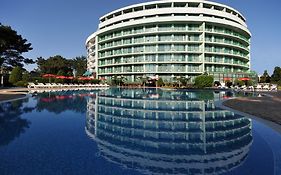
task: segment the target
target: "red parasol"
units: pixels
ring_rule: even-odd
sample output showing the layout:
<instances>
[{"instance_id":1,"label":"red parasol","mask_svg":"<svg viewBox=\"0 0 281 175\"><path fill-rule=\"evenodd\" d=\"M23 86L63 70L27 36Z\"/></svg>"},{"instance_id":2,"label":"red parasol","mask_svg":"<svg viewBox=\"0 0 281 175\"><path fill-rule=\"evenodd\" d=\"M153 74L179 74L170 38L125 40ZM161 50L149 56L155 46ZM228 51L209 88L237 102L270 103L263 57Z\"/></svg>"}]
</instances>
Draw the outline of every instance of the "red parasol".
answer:
<instances>
[{"instance_id":1,"label":"red parasol","mask_svg":"<svg viewBox=\"0 0 281 175\"><path fill-rule=\"evenodd\" d=\"M244 77L243 78L239 78L239 80L244 81L249 81L250 79L251 78Z\"/></svg>"},{"instance_id":2,"label":"red parasol","mask_svg":"<svg viewBox=\"0 0 281 175\"><path fill-rule=\"evenodd\" d=\"M52 78L57 76L53 74L52 74L45 74L41 77L46 78Z\"/></svg>"},{"instance_id":3,"label":"red parasol","mask_svg":"<svg viewBox=\"0 0 281 175\"><path fill-rule=\"evenodd\" d=\"M67 79L67 77L65 76L56 76L57 79Z\"/></svg>"},{"instance_id":4,"label":"red parasol","mask_svg":"<svg viewBox=\"0 0 281 175\"><path fill-rule=\"evenodd\" d=\"M66 77L66 79L73 80L75 78L71 76L68 77Z\"/></svg>"},{"instance_id":5,"label":"red parasol","mask_svg":"<svg viewBox=\"0 0 281 175\"><path fill-rule=\"evenodd\" d=\"M88 77L79 77L78 80L92 80L92 78Z\"/></svg>"},{"instance_id":6,"label":"red parasol","mask_svg":"<svg viewBox=\"0 0 281 175\"><path fill-rule=\"evenodd\" d=\"M232 79L233 78L226 77L222 80L227 81L231 81Z\"/></svg>"}]
</instances>

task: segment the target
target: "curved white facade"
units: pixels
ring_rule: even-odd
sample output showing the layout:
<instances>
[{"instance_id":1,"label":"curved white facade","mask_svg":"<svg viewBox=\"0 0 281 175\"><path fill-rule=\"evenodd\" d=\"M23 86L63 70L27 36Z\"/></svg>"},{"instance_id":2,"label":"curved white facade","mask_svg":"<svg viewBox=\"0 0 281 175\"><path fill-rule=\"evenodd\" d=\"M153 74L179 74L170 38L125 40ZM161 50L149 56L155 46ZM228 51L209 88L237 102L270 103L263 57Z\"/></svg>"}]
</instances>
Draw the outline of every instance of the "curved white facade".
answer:
<instances>
[{"instance_id":1,"label":"curved white facade","mask_svg":"<svg viewBox=\"0 0 281 175\"><path fill-rule=\"evenodd\" d=\"M107 14L100 18L100 22L98 30L87 38L86 44L88 55L88 70L96 73L99 78L111 79L113 75L122 75L126 77L128 82L135 82L139 76L158 76L168 81L172 76L186 76L193 77L201 74L205 72L215 75L215 80L220 80L223 76L236 78L248 72L250 68L250 39L251 35L247 27L244 17L237 11L230 7L217 3L199 0L162 0L138 4L119 9Z\"/></svg>"}]
</instances>

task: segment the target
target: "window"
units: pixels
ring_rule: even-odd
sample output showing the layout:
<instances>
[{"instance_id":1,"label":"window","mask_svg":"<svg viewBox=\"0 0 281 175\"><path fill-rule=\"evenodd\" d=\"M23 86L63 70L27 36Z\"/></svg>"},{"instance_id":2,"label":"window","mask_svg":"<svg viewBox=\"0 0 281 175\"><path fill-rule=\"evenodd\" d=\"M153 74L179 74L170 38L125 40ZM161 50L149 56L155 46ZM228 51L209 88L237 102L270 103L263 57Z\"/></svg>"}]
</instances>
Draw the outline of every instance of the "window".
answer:
<instances>
[{"instance_id":1,"label":"window","mask_svg":"<svg viewBox=\"0 0 281 175\"><path fill-rule=\"evenodd\" d=\"M144 52L142 51L144 51L144 47L142 46L138 46L134 47L134 53Z\"/></svg>"},{"instance_id":2,"label":"window","mask_svg":"<svg viewBox=\"0 0 281 175\"><path fill-rule=\"evenodd\" d=\"M149 64L145 65L146 72L156 72L156 65L152 64Z\"/></svg>"},{"instance_id":3,"label":"window","mask_svg":"<svg viewBox=\"0 0 281 175\"><path fill-rule=\"evenodd\" d=\"M199 51L199 45L194 44L190 44L189 46L188 44L188 51L192 51L195 52Z\"/></svg>"},{"instance_id":4,"label":"window","mask_svg":"<svg viewBox=\"0 0 281 175\"><path fill-rule=\"evenodd\" d=\"M194 62L199 62L200 60L200 58L198 54L188 54L187 59L189 60L187 61Z\"/></svg>"},{"instance_id":5,"label":"window","mask_svg":"<svg viewBox=\"0 0 281 175\"><path fill-rule=\"evenodd\" d=\"M123 30L123 35L127 35L132 33L131 29L127 29Z\"/></svg>"},{"instance_id":6,"label":"window","mask_svg":"<svg viewBox=\"0 0 281 175\"><path fill-rule=\"evenodd\" d=\"M189 24L188 27L189 30L192 31L198 31L200 29L200 25L198 24Z\"/></svg>"},{"instance_id":7,"label":"window","mask_svg":"<svg viewBox=\"0 0 281 175\"><path fill-rule=\"evenodd\" d=\"M115 41L114 42L114 46L122 45L122 40L117 40Z\"/></svg>"},{"instance_id":8,"label":"window","mask_svg":"<svg viewBox=\"0 0 281 175\"><path fill-rule=\"evenodd\" d=\"M175 2L174 5L174 7L186 7L187 5L187 3L181 2Z\"/></svg>"},{"instance_id":9,"label":"window","mask_svg":"<svg viewBox=\"0 0 281 175\"><path fill-rule=\"evenodd\" d=\"M145 39L146 42L152 42L156 41L156 36L154 35L150 35L152 36L146 36Z\"/></svg>"},{"instance_id":10,"label":"window","mask_svg":"<svg viewBox=\"0 0 281 175\"><path fill-rule=\"evenodd\" d=\"M172 35L160 35L159 37L159 41L172 41Z\"/></svg>"},{"instance_id":11,"label":"window","mask_svg":"<svg viewBox=\"0 0 281 175\"><path fill-rule=\"evenodd\" d=\"M157 29L155 25L151 26L146 26L145 29L146 32L152 32L157 30Z\"/></svg>"},{"instance_id":12,"label":"window","mask_svg":"<svg viewBox=\"0 0 281 175\"><path fill-rule=\"evenodd\" d=\"M159 25L158 30L161 31L171 31L172 29L172 25Z\"/></svg>"},{"instance_id":13,"label":"window","mask_svg":"<svg viewBox=\"0 0 281 175\"><path fill-rule=\"evenodd\" d=\"M171 45L159 45L158 47L158 51L171 51Z\"/></svg>"},{"instance_id":14,"label":"window","mask_svg":"<svg viewBox=\"0 0 281 175\"><path fill-rule=\"evenodd\" d=\"M132 72L132 67L130 66L124 66L123 68L123 72Z\"/></svg>"},{"instance_id":15,"label":"window","mask_svg":"<svg viewBox=\"0 0 281 175\"><path fill-rule=\"evenodd\" d=\"M156 52L156 45L149 45L145 46L145 51L148 52Z\"/></svg>"},{"instance_id":16,"label":"window","mask_svg":"<svg viewBox=\"0 0 281 175\"><path fill-rule=\"evenodd\" d=\"M188 41L199 41L200 39L200 35L198 34L192 34L188 36Z\"/></svg>"},{"instance_id":17,"label":"window","mask_svg":"<svg viewBox=\"0 0 281 175\"><path fill-rule=\"evenodd\" d=\"M124 39L123 42L123 44L131 44L132 43L132 39L130 38L126 39Z\"/></svg>"},{"instance_id":18,"label":"window","mask_svg":"<svg viewBox=\"0 0 281 175\"><path fill-rule=\"evenodd\" d=\"M122 54L122 50L121 49L118 49L114 50L114 55Z\"/></svg>"},{"instance_id":19,"label":"window","mask_svg":"<svg viewBox=\"0 0 281 175\"><path fill-rule=\"evenodd\" d=\"M128 47L129 48L123 48L123 54L133 53L132 52L132 48Z\"/></svg>"},{"instance_id":20,"label":"window","mask_svg":"<svg viewBox=\"0 0 281 175\"><path fill-rule=\"evenodd\" d=\"M133 59L131 58L133 57L123 57L123 63L131 63Z\"/></svg>"},{"instance_id":21,"label":"window","mask_svg":"<svg viewBox=\"0 0 281 175\"><path fill-rule=\"evenodd\" d=\"M134 43L143 43L144 42L144 38L142 36L140 37L135 37L134 39Z\"/></svg>"},{"instance_id":22,"label":"window","mask_svg":"<svg viewBox=\"0 0 281 175\"><path fill-rule=\"evenodd\" d=\"M185 54L175 54L173 60L174 61L181 62L185 62L186 61L185 56Z\"/></svg>"},{"instance_id":23,"label":"window","mask_svg":"<svg viewBox=\"0 0 281 175\"><path fill-rule=\"evenodd\" d=\"M143 31L143 27L138 27L134 28L134 33L142 33Z\"/></svg>"},{"instance_id":24,"label":"window","mask_svg":"<svg viewBox=\"0 0 281 175\"><path fill-rule=\"evenodd\" d=\"M172 70L172 66L169 64L160 64L158 67L158 71L161 72L171 72Z\"/></svg>"},{"instance_id":25,"label":"window","mask_svg":"<svg viewBox=\"0 0 281 175\"><path fill-rule=\"evenodd\" d=\"M212 36L208 35L206 36L205 37L205 41L210 42L212 42Z\"/></svg>"},{"instance_id":26,"label":"window","mask_svg":"<svg viewBox=\"0 0 281 175\"><path fill-rule=\"evenodd\" d=\"M208 62L214 62L212 60L212 56L206 55L205 57L205 61Z\"/></svg>"},{"instance_id":27,"label":"window","mask_svg":"<svg viewBox=\"0 0 281 175\"><path fill-rule=\"evenodd\" d=\"M116 31L118 32L114 32L114 36L117 37L122 35L122 31Z\"/></svg>"},{"instance_id":28,"label":"window","mask_svg":"<svg viewBox=\"0 0 281 175\"><path fill-rule=\"evenodd\" d=\"M174 45L174 50L177 51L185 51L185 45L177 44Z\"/></svg>"},{"instance_id":29,"label":"window","mask_svg":"<svg viewBox=\"0 0 281 175\"><path fill-rule=\"evenodd\" d=\"M172 61L172 59L171 54L160 54L158 57L158 61L161 62L161 61L164 62L168 62Z\"/></svg>"},{"instance_id":30,"label":"window","mask_svg":"<svg viewBox=\"0 0 281 175\"><path fill-rule=\"evenodd\" d=\"M185 41L185 35L174 35L174 41Z\"/></svg>"},{"instance_id":31,"label":"window","mask_svg":"<svg viewBox=\"0 0 281 175\"><path fill-rule=\"evenodd\" d=\"M144 59L143 55L136 55L138 56L134 56L134 61L137 62L143 62L144 60Z\"/></svg>"},{"instance_id":32,"label":"window","mask_svg":"<svg viewBox=\"0 0 281 175\"><path fill-rule=\"evenodd\" d=\"M143 72L144 68L143 70L143 65L135 65L134 68L134 72Z\"/></svg>"},{"instance_id":33,"label":"window","mask_svg":"<svg viewBox=\"0 0 281 175\"><path fill-rule=\"evenodd\" d=\"M167 8L171 7L171 3L160 3L162 4L158 4L158 8Z\"/></svg>"},{"instance_id":34,"label":"window","mask_svg":"<svg viewBox=\"0 0 281 175\"><path fill-rule=\"evenodd\" d=\"M145 60L147 62L155 62L156 60L156 55L152 54L150 55L146 55Z\"/></svg>"},{"instance_id":35,"label":"window","mask_svg":"<svg viewBox=\"0 0 281 175\"><path fill-rule=\"evenodd\" d=\"M174 30L179 31L185 31L186 29L186 25L184 24L175 24L174 26Z\"/></svg>"}]
</instances>

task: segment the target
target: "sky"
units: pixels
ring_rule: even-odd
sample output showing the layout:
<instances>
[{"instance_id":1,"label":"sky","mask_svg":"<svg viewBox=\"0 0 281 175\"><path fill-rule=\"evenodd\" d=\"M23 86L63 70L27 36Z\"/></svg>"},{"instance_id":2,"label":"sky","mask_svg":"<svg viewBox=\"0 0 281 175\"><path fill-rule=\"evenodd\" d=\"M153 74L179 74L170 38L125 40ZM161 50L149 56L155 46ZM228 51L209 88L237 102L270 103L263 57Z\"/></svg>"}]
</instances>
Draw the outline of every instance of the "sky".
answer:
<instances>
[{"instance_id":1,"label":"sky","mask_svg":"<svg viewBox=\"0 0 281 175\"><path fill-rule=\"evenodd\" d=\"M86 55L85 41L90 34L96 31L99 22L99 18L105 14L122 7L136 3L147 2L147 0L0 0L0 23L10 26L25 38L32 44L33 50L23 55L33 59L41 56L45 58L56 55L61 55L66 58L73 58L77 56ZM248 27L252 34L251 45L251 69L256 71L261 75L265 69L271 73L275 66L281 66L281 33L281 0L214 0L212 1L222 3L232 7L241 12L246 19ZM27 70L32 70L36 65L31 66L27 66Z\"/></svg>"}]
</instances>

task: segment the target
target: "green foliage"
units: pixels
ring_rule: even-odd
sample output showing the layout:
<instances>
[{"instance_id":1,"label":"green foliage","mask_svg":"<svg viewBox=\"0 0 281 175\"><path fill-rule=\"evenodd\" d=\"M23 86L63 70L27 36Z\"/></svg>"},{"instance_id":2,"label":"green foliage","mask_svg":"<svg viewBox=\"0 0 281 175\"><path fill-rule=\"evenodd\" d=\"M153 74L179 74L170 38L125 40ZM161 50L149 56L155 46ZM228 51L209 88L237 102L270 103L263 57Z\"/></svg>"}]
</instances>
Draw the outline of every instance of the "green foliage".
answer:
<instances>
[{"instance_id":1,"label":"green foliage","mask_svg":"<svg viewBox=\"0 0 281 175\"><path fill-rule=\"evenodd\" d=\"M118 86L123 85L124 85L127 79L123 76L122 75L120 76L116 76L114 75L111 80L111 84L114 85L120 85Z\"/></svg>"},{"instance_id":2,"label":"green foliage","mask_svg":"<svg viewBox=\"0 0 281 175\"><path fill-rule=\"evenodd\" d=\"M1 24L0 25L0 66L14 67L19 66L19 67L23 67L23 63L28 64L32 64L34 63L32 59L24 58L21 54L29 51L32 50L31 44L26 42L28 41L27 40L22 38L22 36L17 34L18 33L9 26L5 26Z\"/></svg>"},{"instance_id":3,"label":"green foliage","mask_svg":"<svg viewBox=\"0 0 281 175\"><path fill-rule=\"evenodd\" d=\"M76 72L76 76L81 76L86 72L87 68L87 60L85 56L77 57L73 59L67 59L59 55L56 55L56 56L45 59L41 57L37 58L38 72L41 74L46 74L50 73L51 74L69 76L73 76L73 70L77 71Z\"/></svg>"},{"instance_id":4,"label":"green foliage","mask_svg":"<svg viewBox=\"0 0 281 175\"><path fill-rule=\"evenodd\" d=\"M276 68L275 66L273 73L271 77L271 82L276 82L281 81L281 68L277 66Z\"/></svg>"},{"instance_id":5,"label":"green foliage","mask_svg":"<svg viewBox=\"0 0 281 175\"><path fill-rule=\"evenodd\" d=\"M63 79L54 79L54 83L65 83L65 80Z\"/></svg>"},{"instance_id":6,"label":"green foliage","mask_svg":"<svg viewBox=\"0 0 281 175\"><path fill-rule=\"evenodd\" d=\"M245 85L245 82L241 80L237 79L235 79L234 84L234 85L241 86Z\"/></svg>"},{"instance_id":7,"label":"green foliage","mask_svg":"<svg viewBox=\"0 0 281 175\"><path fill-rule=\"evenodd\" d=\"M24 72L22 76L22 80L28 82L31 80L31 77L29 73L28 72Z\"/></svg>"},{"instance_id":8,"label":"green foliage","mask_svg":"<svg viewBox=\"0 0 281 175\"><path fill-rule=\"evenodd\" d=\"M98 79L94 79L89 81L91 82L90 83L94 84L98 84L102 81Z\"/></svg>"},{"instance_id":9,"label":"green foliage","mask_svg":"<svg viewBox=\"0 0 281 175\"><path fill-rule=\"evenodd\" d=\"M201 90L200 93L196 93L196 97L200 100L214 100L214 95L213 91L205 90Z\"/></svg>"},{"instance_id":10,"label":"green foliage","mask_svg":"<svg viewBox=\"0 0 281 175\"><path fill-rule=\"evenodd\" d=\"M268 73L266 69L263 74L260 78L260 83L270 83L271 79L271 78Z\"/></svg>"},{"instance_id":11,"label":"green foliage","mask_svg":"<svg viewBox=\"0 0 281 175\"><path fill-rule=\"evenodd\" d=\"M78 57L73 58L75 59L70 60L71 65L72 67L76 72L76 76L82 76L87 70L87 58L85 56L82 56Z\"/></svg>"},{"instance_id":12,"label":"green foliage","mask_svg":"<svg viewBox=\"0 0 281 175\"><path fill-rule=\"evenodd\" d=\"M162 78L159 78L156 83L157 83L157 86L160 87L164 86L164 82Z\"/></svg>"},{"instance_id":13,"label":"green foliage","mask_svg":"<svg viewBox=\"0 0 281 175\"><path fill-rule=\"evenodd\" d=\"M26 81L19 81L14 84L14 85L18 87L27 87L28 86L28 82Z\"/></svg>"},{"instance_id":14,"label":"green foliage","mask_svg":"<svg viewBox=\"0 0 281 175\"><path fill-rule=\"evenodd\" d=\"M246 81L245 84L248 86L253 86L255 84L253 80L248 80L250 81Z\"/></svg>"},{"instance_id":15,"label":"green foliage","mask_svg":"<svg viewBox=\"0 0 281 175\"><path fill-rule=\"evenodd\" d=\"M9 77L9 81L10 83L15 85L16 82L17 84L17 82L22 80L22 77L23 71L21 67L15 67L12 71Z\"/></svg>"},{"instance_id":16,"label":"green foliage","mask_svg":"<svg viewBox=\"0 0 281 175\"><path fill-rule=\"evenodd\" d=\"M59 55L57 55L53 57L49 57L48 59L45 59L41 57L37 58L37 63L39 71L41 74L45 74L49 73L52 74L56 74L60 71L64 73L71 72L72 72L71 65L70 61L63 57Z\"/></svg>"},{"instance_id":17,"label":"green foliage","mask_svg":"<svg viewBox=\"0 0 281 175\"><path fill-rule=\"evenodd\" d=\"M199 75L201 76L197 76L195 79L195 83L194 85L199 88L210 87L212 87L214 82L214 80L213 76L205 75Z\"/></svg>"},{"instance_id":18,"label":"green foliage","mask_svg":"<svg viewBox=\"0 0 281 175\"><path fill-rule=\"evenodd\" d=\"M66 76L67 75L63 70L60 70L55 74L61 76Z\"/></svg>"},{"instance_id":19,"label":"green foliage","mask_svg":"<svg viewBox=\"0 0 281 175\"><path fill-rule=\"evenodd\" d=\"M187 78L184 76L177 76L173 78L176 82L175 81L176 85L176 86L180 87L181 86L186 86L188 82L190 79L191 78Z\"/></svg>"}]
</instances>

